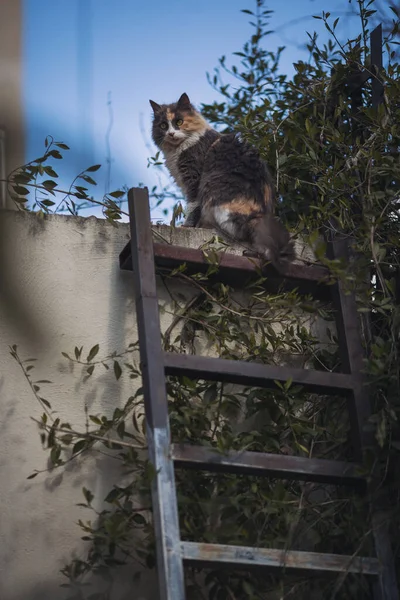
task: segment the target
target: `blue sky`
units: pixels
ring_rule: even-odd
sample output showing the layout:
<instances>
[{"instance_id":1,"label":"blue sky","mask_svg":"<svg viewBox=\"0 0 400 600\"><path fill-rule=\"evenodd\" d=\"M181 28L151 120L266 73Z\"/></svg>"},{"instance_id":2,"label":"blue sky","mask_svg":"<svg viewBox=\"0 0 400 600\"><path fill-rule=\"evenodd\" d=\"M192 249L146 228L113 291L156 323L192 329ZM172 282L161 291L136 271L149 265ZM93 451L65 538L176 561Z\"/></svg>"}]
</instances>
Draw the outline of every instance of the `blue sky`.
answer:
<instances>
[{"instance_id":1,"label":"blue sky","mask_svg":"<svg viewBox=\"0 0 400 600\"><path fill-rule=\"evenodd\" d=\"M57 162L62 186L69 185L76 173L93 164L102 164L104 168L96 173L97 185L94 196L101 198L106 183L107 131L110 126L110 98L113 118L108 138L111 151L111 190L141 182L150 187L158 182L156 169L147 167L147 159L152 153L150 132L151 116L149 97L158 102L171 102L187 91L194 105L218 99L217 93L207 84L206 71L212 71L221 55L239 51L251 32L247 16L240 12L243 8L255 9L253 0L132 0L24 0L23 94L27 136L26 159L31 160L43 153L45 136L49 134L72 147L64 161ZM267 7L273 11L270 28L276 32L265 39L269 49L275 50L280 44L286 46L280 69L290 75L293 61L307 58L305 47L307 32L320 31L322 41L327 35L320 21L311 16L331 9L332 14L345 15L349 10L349 0L271 0ZM338 26L339 36L346 40L355 25L355 19L344 16ZM163 216L159 210L152 213L155 220ZM95 209L89 214L99 214ZM169 182L163 175L162 182Z\"/></svg>"}]
</instances>

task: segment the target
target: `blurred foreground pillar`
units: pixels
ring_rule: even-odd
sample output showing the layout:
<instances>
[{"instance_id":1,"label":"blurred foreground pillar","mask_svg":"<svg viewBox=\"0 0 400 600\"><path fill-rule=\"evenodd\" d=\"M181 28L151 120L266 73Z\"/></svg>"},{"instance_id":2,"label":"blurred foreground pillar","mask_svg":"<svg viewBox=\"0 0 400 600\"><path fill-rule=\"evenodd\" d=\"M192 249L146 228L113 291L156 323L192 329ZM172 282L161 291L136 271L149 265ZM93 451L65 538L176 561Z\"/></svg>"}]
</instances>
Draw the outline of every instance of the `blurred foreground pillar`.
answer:
<instances>
[{"instance_id":1,"label":"blurred foreground pillar","mask_svg":"<svg viewBox=\"0 0 400 600\"><path fill-rule=\"evenodd\" d=\"M0 179L4 179L13 169L24 164L25 136L24 131L22 99L22 0L0 0L0 7ZM0 182L0 208L13 208L6 194L6 186Z\"/></svg>"}]
</instances>

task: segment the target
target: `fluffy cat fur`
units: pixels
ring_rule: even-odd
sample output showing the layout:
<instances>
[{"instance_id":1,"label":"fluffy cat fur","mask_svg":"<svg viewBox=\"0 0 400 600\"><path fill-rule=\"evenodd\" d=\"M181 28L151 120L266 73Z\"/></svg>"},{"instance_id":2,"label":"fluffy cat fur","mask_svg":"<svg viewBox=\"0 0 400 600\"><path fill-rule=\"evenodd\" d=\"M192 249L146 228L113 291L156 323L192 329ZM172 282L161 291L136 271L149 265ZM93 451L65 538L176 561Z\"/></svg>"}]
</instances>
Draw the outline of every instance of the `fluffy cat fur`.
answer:
<instances>
[{"instance_id":1,"label":"fluffy cat fur","mask_svg":"<svg viewBox=\"0 0 400 600\"><path fill-rule=\"evenodd\" d=\"M168 170L187 199L187 217L183 226L213 228L231 241L246 246L246 255L258 255L276 265L284 254L289 259L294 259L294 250L288 231L273 215L275 199L273 184L267 167L257 150L234 133L222 135L213 129L191 103L185 92L176 103L160 105L150 99L154 115L152 131L153 140L163 153Z\"/></svg>"}]
</instances>

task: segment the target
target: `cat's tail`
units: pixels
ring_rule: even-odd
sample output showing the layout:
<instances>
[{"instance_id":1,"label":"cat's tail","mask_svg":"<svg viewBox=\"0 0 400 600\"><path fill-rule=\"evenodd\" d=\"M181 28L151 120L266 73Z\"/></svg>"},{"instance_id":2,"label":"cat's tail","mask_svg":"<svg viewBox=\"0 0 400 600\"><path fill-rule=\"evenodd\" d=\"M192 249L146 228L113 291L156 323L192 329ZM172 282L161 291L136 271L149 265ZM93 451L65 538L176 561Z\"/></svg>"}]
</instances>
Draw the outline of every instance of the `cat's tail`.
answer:
<instances>
[{"instance_id":1,"label":"cat's tail","mask_svg":"<svg viewBox=\"0 0 400 600\"><path fill-rule=\"evenodd\" d=\"M253 220L250 225L251 229L250 233L251 245L251 249L258 255L266 260L271 262L276 268L280 264L282 259L289 261L293 261L296 257L294 243L288 231L280 221L276 217L271 214L265 214Z\"/></svg>"},{"instance_id":2,"label":"cat's tail","mask_svg":"<svg viewBox=\"0 0 400 600\"><path fill-rule=\"evenodd\" d=\"M272 213L260 213L252 216L245 213L233 210L231 206L217 206L212 213L212 218L205 219L203 215L198 225L200 227L212 228L226 240L234 244L243 246L245 255L259 257L271 263L275 266L279 265L282 259L290 261L295 259L294 245L289 233L280 221Z\"/></svg>"}]
</instances>

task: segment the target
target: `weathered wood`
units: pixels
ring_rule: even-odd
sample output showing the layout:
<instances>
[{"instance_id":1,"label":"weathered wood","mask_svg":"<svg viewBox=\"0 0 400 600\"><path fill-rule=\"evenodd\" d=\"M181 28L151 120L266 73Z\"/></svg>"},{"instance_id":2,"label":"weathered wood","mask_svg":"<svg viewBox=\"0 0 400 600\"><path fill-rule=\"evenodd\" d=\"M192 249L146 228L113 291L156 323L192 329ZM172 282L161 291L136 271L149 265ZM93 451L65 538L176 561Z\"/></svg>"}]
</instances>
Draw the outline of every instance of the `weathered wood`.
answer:
<instances>
[{"instance_id":1,"label":"weathered wood","mask_svg":"<svg viewBox=\"0 0 400 600\"><path fill-rule=\"evenodd\" d=\"M272 388L276 387L275 381L285 382L291 379L294 384L302 385L305 390L323 394L346 394L353 390L355 382L351 375L296 368L278 366L193 355L173 353L164 353L165 371L167 375L184 375L188 377L213 381L221 381L265 388Z\"/></svg>"},{"instance_id":2,"label":"weathered wood","mask_svg":"<svg viewBox=\"0 0 400 600\"><path fill-rule=\"evenodd\" d=\"M362 343L360 323L360 316L357 309L354 293L350 294L345 291L343 283L339 281L332 289L334 304L336 311L336 323L338 334L339 349L343 370L353 375L355 384L349 404L349 410L352 440L355 451L356 460L362 461L363 451L366 447L376 445L373 433L368 428L368 420L371 414L371 407L368 387L366 383L364 359L365 354ZM382 567L379 573L379 584L374 586L374 599L379 600L399 600L399 594L387 520L383 511L376 512L377 508L372 500L371 511L371 521L377 557ZM348 239L339 239L329 243L329 251L332 258L349 260ZM370 493L374 486L370 485Z\"/></svg>"},{"instance_id":3,"label":"weathered wood","mask_svg":"<svg viewBox=\"0 0 400 600\"><path fill-rule=\"evenodd\" d=\"M375 589L376 598L379 600L399 600L399 590L397 584L396 569L391 545L389 532L391 521L388 511L378 511L375 509L371 518L376 551L381 566L378 584Z\"/></svg>"},{"instance_id":4,"label":"weathered wood","mask_svg":"<svg viewBox=\"0 0 400 600\"><path fill-rule=\"evenodd\" d=\"M285 290L297 289L300 294L312 294L315 298L324 299L329 299L329 288L326 284L329 280L329 273L326 268L316 265L309 266L290 262L282 262L279 272L270 264L265 265L261 260L237 255L226 252L216 253L219 266L218 273L212 275L212 280L219 280L238 288L248 285L251 281L259 278L261 273L266 277L265 288L275 292L281 285ZM205 273L209 267L209 263L202 250L166 244L153 243L156 266L167 270L171 270L183 264L186 264L186 274L192 274L198 272ZM126 270L131 270L132 266L130 246L129 243L120 254L120 268Z\"/></svg>"},{"instance_id":5,"label":"weathered wood","mask_svg":"<svg viewBox=\"0 0 400 600\"><path fill-rule=\"evenodd\" d=\"M146 189L131 189L128 194L128 199L130 216L132 256L135 288L136 307L146 420L149 457L154 467L154 477L152 481L152 501L157 553L157 570L161 600L185 600L183 565L179 545L179 526L173 462L170 456L170 439L168 409L165 380L154 263L148 193Z\"/></svg>"},{"instance_id":6,"label":"weathered wood","mask_svg":"<svg viewBox=\"0 0 400 600\"><path fill-rule=\"evenodd\" d=\"M350 485L356 487L365 488L365 479L358 473L359 465L350 462L282 455L276 454L246 451L232 451L222 452L215 449L202 446L196 446L185 444L172 444L172 457L176 468L191 468L214 472L222 472L294 480L313 481L341 485Z\"/></svg>"},{"instance_id":7,"label":"weathered wood","mask_svg":"<svg viewBox=\"0 0 400 600\"><path fill-rule=\"evenodd\" d=\"M335 317L338 336L338 345L343 371L353 376L354 385L353 394L349 406L352 440L357 460L362 460L363 447L372 444L373 436L365 429L370 415L370 404L368 396L368 391L364 383L363 373L365 369L363 348L360 329L359 315L353 293L347 293L342 282L338 281L331 289L335 312ZM348 244L347 239L343 238L334 241L329 244L329 253L332 258L348 260Z\"/></svg>"},{"instance_id":8,"label":"weathered wood","mask_svg":"<svg viewBox=\"0 0 400 600\"><path fill-rule=\"evenodd\" d=\"M215 563L220 563L243 567L256 566L296 569L343 573L361 573L365 575L377 575L380 571L379 561L374 558L298 551L288 551L276 549L270 549L188 542L181 542L181 552L185 562L204 564Z\"/></svg>"}]
</instances>

